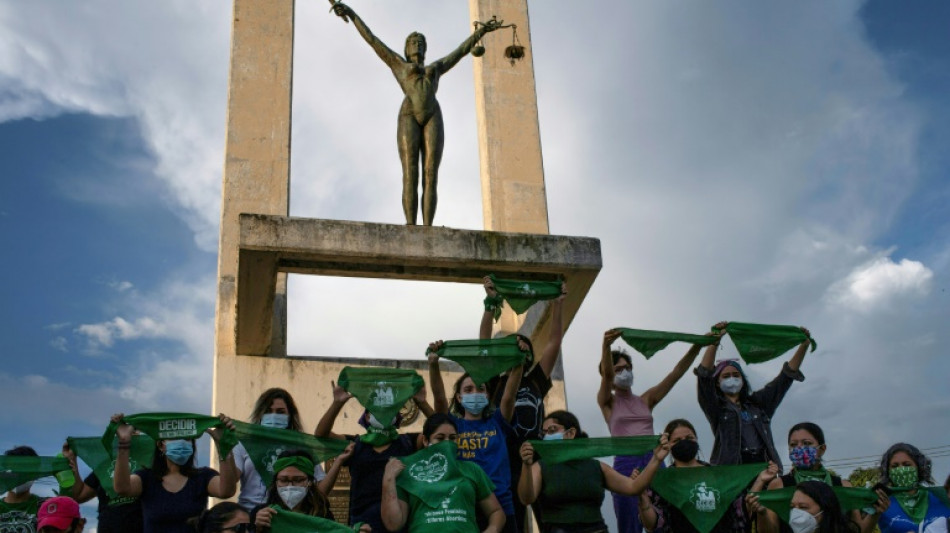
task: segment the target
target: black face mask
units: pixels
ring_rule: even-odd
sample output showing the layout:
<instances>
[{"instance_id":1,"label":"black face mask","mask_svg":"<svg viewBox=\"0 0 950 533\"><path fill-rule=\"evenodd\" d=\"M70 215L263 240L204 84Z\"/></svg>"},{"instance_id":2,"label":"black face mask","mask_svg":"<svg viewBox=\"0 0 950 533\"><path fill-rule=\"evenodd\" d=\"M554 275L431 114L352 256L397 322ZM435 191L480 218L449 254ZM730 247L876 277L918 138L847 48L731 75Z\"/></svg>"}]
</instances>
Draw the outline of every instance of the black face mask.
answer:
<instances>
[{"instance_id":1,"label":"black face mask","mask_svg":"<svg viewBox=\"0 0 950 533\"><path fill-rule=\"evenodd\" d=\"M694 440L683 439L674 444L671 448L671 453L674 459L681 462L690 462L695 458L698 452L699 448L698 442Z\"/></svg>"}]
</instances>

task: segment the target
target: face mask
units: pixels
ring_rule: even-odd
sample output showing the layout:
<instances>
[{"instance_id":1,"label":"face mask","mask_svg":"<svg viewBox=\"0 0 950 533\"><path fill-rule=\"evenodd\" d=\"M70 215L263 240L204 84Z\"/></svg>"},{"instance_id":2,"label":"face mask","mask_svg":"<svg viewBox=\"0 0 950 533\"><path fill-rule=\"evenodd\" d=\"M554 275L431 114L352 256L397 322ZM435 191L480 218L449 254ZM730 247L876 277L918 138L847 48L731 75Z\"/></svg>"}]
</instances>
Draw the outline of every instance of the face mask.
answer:
<instances>
[{"instance_id":1,"label":"face mask","mask_svg":"<svg viewBox=\"0 0 950 533\"><path fill-rule=\"evenodd\" d=\"M34 482L30 481L15 487L12 489L15 494L21 495L29 492Z\"/></svg>"},{"instance_id":2,"label":"face mask","mask_svg":"<svg viewBox=\"0 0 950 533\"><path fill-rule=\"evenodd\" d=\"M698 452L699 446L697 441L688 439L683 439L674 444L671 448L670 451L674 459L681 462L690 462L695 458Z\"/></svg>"},{"instance_id":3,"label":"face mask","mask_svg":"<svg viewBox=\"0 0 950 533\"><path fill-rule=\"evenodd\" d=\"M287 487L277 487L278 494L287 507L292 510L301 502L308 492L308 487L286 486Z\"/></svg>"},{"instance_id":4,"label":"face mask","mask_svg":"<svg viewBox=\"0 0 950 533\"><path fill-rule=\"evenodd\" d=\"M909 487L916 486L918 482L918 472L916 467L912 466L902 466L890 468L888 472L892 487Z\"/></svg>"},{"instance_id":5,"label":"face mask","mask_svg":"<svg viewBox=\"0 0 950 533\"><path fill-rule=\"evenodd\" d=\"M742 386L742 379L739 377L730 377L723 379L720 383L720 388L724 393L729 394L737 394L741 390Z\"/></svg>"},{"instance_id":6,"label":"face mask","mask_svg":"<svg viewBox=\"0 0 950 533\"><path fill-rule=\"evenodd\" d=\"M265 427L284 429L288 428L289 424L289 414L271 413L267 413L262 416L260 424Z\"/></svg>"},{"instance_id":7,"label":"face mask","mask_svg":"<svg viewBox=\"0 0 950 533\"><path fill-rule=\"evenodd\" d=\"M632 372L628 369L624 369L619 373L615 375L614 381L614 385L619 388L626 389L631 389L633 382L633 376Z\"/></svg>"},{"instance_id":8,"label":"face mask","mask_svg":"<svg viewBox=\"0 0 950 533\"><path fill-rule=\"evenodd\" d=\"M476 415L480 415L484 409L488 406L488 399L486 394L482 393L473 393L469 394L461 394L461 403L464 409L471 414Z\"/></svg>"},{"instance_id":9,"label":"face mask","mask_svg":"<svg viewBox=\"0 0 950 533\"><path fill-rule=\"evenodd\" d=\"M559 432L557 433L548 433L544 434L543 439L543 440L548 441L563 440L564 436L563 432Z\"/></svg>"},{"instance_id":10,"label":"face mask","mask_svg":"<svg viewBox=\"0 0 950 533\"><path fill-rule=\"evenodd\" d=\"M794 533L813 533L818 527L818 522L815 516L804 510L797 508L790 509L789 521L789 525L793 532ZM820 516L821 512L818 513Z\"/></svg>"},{"instance_id":11,"label":"face mask","mask_svg":"<svg viewBox=\"0 0 950 533\"><path fill-rule=\"evenodd\" d=\"M789 452L789 458L794 467L800 469L809 469L818 463L818 448L811 446L801 446L791 449Z\"/></svg>"},{"instance_id":12,"label":"face mask","mask_svg":"<svg viewBox=\"0 0 950 533\"><path fill-rule=\"evenodd\" d=\"M185 440L171 440L165 442L165 456L175 464L181 466L185 465L192 456L194 452L193 448L190 442Z\"/></svg>"}]
</instances>

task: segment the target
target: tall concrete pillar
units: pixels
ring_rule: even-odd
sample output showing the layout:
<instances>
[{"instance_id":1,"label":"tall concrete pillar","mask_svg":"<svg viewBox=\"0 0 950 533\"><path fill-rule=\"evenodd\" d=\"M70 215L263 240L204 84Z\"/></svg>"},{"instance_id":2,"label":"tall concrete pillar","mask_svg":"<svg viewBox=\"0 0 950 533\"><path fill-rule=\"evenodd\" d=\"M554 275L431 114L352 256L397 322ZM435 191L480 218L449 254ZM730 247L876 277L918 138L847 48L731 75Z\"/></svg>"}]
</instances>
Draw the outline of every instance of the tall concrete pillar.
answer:
<instances>
[{"instance_id":1,"label":"tall concrete pillar","mask_svg":"<svg viewBox=\"0 0 950 533\"><path fill-rule=\"evenodd\" d=\"M250 406L233 406L221 401L222 387L233 388L232 374L236 356L235 323L237 313L238 253L240 237L239 214L246 213L289 215L289 201L292 73L294 18L294 0L234 0L226 141L218 267L218 295L216 313L213 407L215 412L244 413ZM268 322L268 341L256 351L273 356L286 355L286 274L278 273L275 287L262 288L267 298L273 298L273 317L260 317Z\"/></svg>"}]
</instances>

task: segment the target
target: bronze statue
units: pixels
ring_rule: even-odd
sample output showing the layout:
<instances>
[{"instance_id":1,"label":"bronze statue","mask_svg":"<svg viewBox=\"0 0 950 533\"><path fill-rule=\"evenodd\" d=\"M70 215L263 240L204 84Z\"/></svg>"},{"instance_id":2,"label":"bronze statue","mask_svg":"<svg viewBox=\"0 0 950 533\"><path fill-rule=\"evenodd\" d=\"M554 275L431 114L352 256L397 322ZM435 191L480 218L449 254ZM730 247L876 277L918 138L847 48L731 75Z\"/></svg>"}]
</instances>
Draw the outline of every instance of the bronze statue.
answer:
<instances>
[{"instance_id":1,"label":"bronze statue","mask_svg":"<svg viewBox=\"0 0 950 533\"><path fill-rule=\"evenodd\" d=\"M424 63L426 48L425 36L415 31L407 37L404 50L405 59L390 49L372 33L359 16L346 4L331 1L333 12L348 22L351 18L358 32L390 69L405 94L398 116L397 141L403 176L403 206L407 224L414 225L417 219L419 168L419 161L422 160L422 210L423 224L432 226L437 202L438 169L443 151L444 129L440 107L435 97L440 77L468 54L485 33L493 31L502 25L497 20L477 24L473 34L448 55L428 65Z\"/></svg>"}]
</instances>

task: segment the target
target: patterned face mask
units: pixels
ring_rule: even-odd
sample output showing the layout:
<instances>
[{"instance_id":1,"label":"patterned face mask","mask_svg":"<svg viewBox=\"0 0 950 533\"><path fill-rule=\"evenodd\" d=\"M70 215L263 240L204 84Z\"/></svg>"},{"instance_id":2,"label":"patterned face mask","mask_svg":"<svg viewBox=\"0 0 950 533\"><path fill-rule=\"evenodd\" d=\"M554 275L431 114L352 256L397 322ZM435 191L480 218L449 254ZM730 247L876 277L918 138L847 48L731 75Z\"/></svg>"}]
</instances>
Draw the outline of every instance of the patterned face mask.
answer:
<instances>
[{"instance_id":1,"label":"patterned face mask","mask_svg":"<svg viewBox=\"0 0 950 533\"><path fill-rule=\"evenodd\" d=\"M789 452L789 459L796 469L809 469L819 462L818 455L818 451L817 447L811 446L800 446L792 449Z\"/></svg>"},{"instance_id":2,"label":"patterned face mask","mask_svg":"<svg viewBox=\"0 0 950 533\"><path fill-rule=\"evenodd\" d=\"M888 472L892 487L909 487L916 486L918 482L918 471L916 467L912 466L891 467Z\"/></svg>"}]
</instances>

